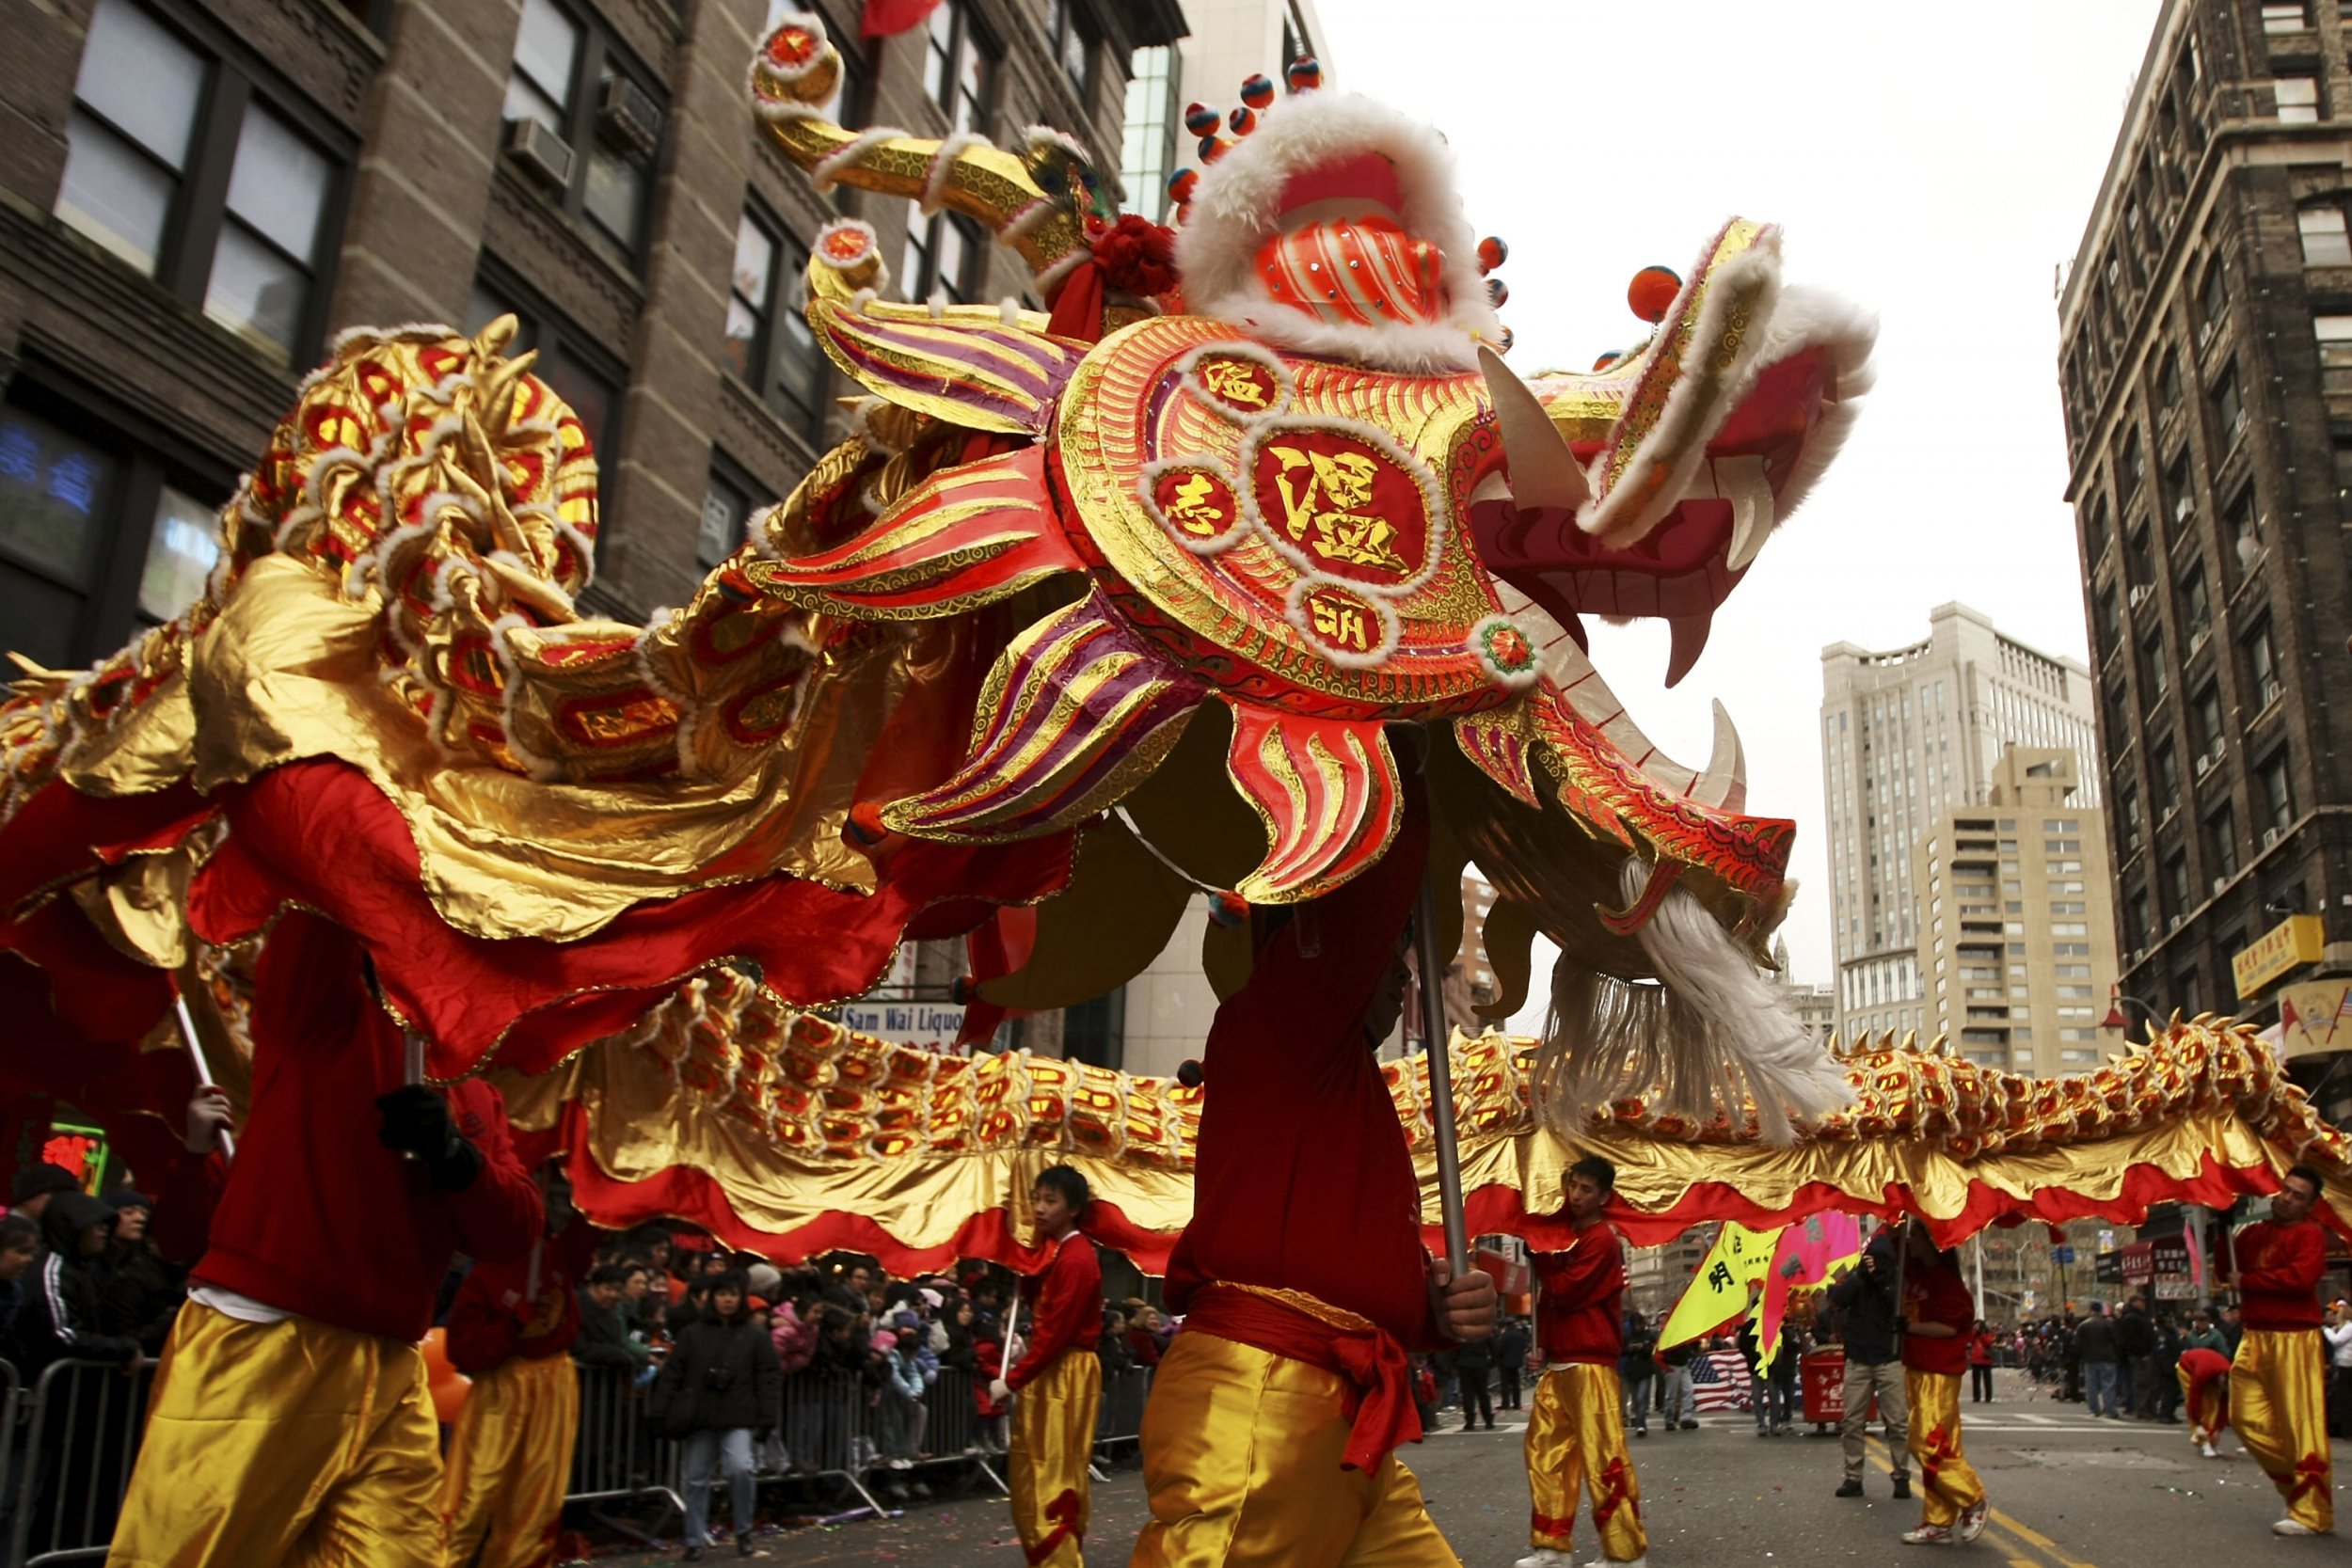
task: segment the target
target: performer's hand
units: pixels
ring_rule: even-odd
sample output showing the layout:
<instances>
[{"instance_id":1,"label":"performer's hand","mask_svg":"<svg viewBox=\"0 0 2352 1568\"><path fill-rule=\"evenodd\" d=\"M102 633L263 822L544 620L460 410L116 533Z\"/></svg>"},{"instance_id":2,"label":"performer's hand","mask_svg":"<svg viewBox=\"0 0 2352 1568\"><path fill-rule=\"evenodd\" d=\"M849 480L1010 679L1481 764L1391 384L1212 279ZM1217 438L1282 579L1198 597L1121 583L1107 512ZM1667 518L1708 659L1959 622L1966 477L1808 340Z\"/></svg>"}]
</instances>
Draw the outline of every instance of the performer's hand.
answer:
<instances>
[{"instance_id":1,"label":"performer's hand","mask_svg":"<svg viewBox=\"0 0 2352 1568\"><path fill-rule=\"evenodd\" d=\"M188 1152L199 1155L208 1154L217 1148L220 1133L232 1131L233 1114L227 1095L215 1085L200 1085L188 1103L183 1142Z\"/></svg>"},{"instance_id":2,"label":"performer's hand","mask_svg":"<svg viewBox=\"0 0 2352 1568\"><path fill-rule=\"evenodd\" d=\"M988 1390L990 1399L993 1403L1002 1404L1009 1399L1011 1391L1006 1379L1000 1377L991 1380Z\"/></svg>"},{"instance_id":3,"label":"performer's hand","mask_svg":"<svg viewBox=\"0 0 2352 1568\"><path fill-rule=\"evenodd\" d=\"M1431 1258L1428 1274L1437 1297L1441 1333L1458 1342L1484 1340L1495 1333L1500 1301L1491 1278L1482 1271L1470 1270L1458 1280L1452 1279L1450 1265L1444 1259Z\"/></svg>"},{"instance_id":4,"label":"performer's hand","mask_svg":"<svg viewBox=\"0 0 2352 1568\"><path fill-rule=\"evenodd\" d=\"M415 1155L426 1164L435 1189L445 1192L458 1192L469 1187L484 1164L482 1154L456 1129L442 1095L423 1085L405 1085L374 1100L381 1117L379 1138L388 1148Z\"/></svg>"}]
</instances>

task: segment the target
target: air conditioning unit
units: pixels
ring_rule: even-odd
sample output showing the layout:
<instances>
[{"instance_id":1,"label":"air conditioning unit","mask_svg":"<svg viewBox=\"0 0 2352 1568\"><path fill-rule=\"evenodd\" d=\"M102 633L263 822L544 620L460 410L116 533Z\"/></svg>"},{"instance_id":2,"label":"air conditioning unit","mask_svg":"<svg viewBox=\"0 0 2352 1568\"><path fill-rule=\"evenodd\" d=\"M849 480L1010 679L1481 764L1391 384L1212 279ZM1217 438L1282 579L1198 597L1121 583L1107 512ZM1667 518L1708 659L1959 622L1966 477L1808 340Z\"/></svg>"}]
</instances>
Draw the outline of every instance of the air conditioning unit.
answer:
<instances>
[{"instance_id":1,"label":"air conditioning unit","mask_svg":"<svg viewBox=\"0 0 2352 1568\"><path fill-rule=\"evenodd\" d=\"M2275 845L2282 833L2282 829L2276 827L2272 827L2264 830L2261 840L2263 847L2266 850Z\"/></svg>"},{"instance_id":2,"label":"air conditioning unit","mask_svg":"<svg viewBox=\"0 0 2352 1568\"><path fill-rule=\"evenodd\" d=\"M2153 594L2153 586L2146 584L2136 584L2131 587L2128 596L2128 602L2131 608L2136 610Z\"/></svg>"},{"instance_id":3,"label":"air conditioning unit","mask_svg":"<svg viewBox=\"0 0 2352 1568\"><path fill-rule=\"evenodd\" d=\"M2125 843L2126 854L2136 852L2140 848L2142 842L2142 834L2138 830L2135 829L2127 835Z\"/></svg>"},{"instance_id":4,"label":"air conditioning unit","mask_svg":"<svg viewBox=\"0 0 2352 1568\"><path fill-rule=\"evenodd\" d=\"M2261 683L2260 695L2261 705L2265 708L2278 700L2281 689L2279 682L2274 678L2266 678Z\"/></svg>"},{"instance_id":5,"label":"air conditioning unit","mask_svg":"<svg viewBox=\"0 0 2352 1568\"><path fill-rule=\"evenodd\" d=\"M628 77L617 75L606 82L597 118L598 132L608 139L633 149L642 155L651 155L659 141L663 119L662 110L652 95Z\"/></svg>"},{"instance_id":6,"label":"air conditioning unit","mask_svg":"<svg viewBox=\"0 0 2352 1568\"><path fill-rule=\"evenodd\" d=\"M2206 627L2199 627L2191 636L2185 657L2194 657L2210 639L2210 629Z\"/></svg>"},{"instance_id":7,"label":"air conditioning unit","mask_svg":"<svg viewBox=\"0 0 2352 1568\"><path fill-rule=\"evenodd\" d=\"M569 144L540 121L529 117L507 121L504 148L507 154L526 174L556 189L568 186L575 154Z\"/></svg>"},{"instance_id":8,"label":"air conditioning unit","mask_svg":"<svg viewBox=\"0 0 2352 1568\"><path fill-rule=\"evenodd\" d=\"M2212 895L2217 896L2220 895L2228 884L2230 879L2223 877L2216 877L2211 885Z\"/></svg>"},{"instance_id":9,"label":"air conditioning unit","mask_svg":"<svg viewBox=\"0 0 2352 1568\"><path fill-rule=\"evenodd\" d=\"M2175 913L2169 918L2167 927L2168 933L2177 931L2183 922L2184 918L2183 914Z\"/></svg>"},{"instance_id":10,"label":"air conditioning unit","mask_svg":"<svg viewBox=\"0 0 2352 1568\"><path fill-rule=\"evenodd\" d=\"M2201 781L2215 766L2217 755L2211 752L2198 754L2195 763L2195 773L2197 778Z\"/></svg>"}]
</instances>

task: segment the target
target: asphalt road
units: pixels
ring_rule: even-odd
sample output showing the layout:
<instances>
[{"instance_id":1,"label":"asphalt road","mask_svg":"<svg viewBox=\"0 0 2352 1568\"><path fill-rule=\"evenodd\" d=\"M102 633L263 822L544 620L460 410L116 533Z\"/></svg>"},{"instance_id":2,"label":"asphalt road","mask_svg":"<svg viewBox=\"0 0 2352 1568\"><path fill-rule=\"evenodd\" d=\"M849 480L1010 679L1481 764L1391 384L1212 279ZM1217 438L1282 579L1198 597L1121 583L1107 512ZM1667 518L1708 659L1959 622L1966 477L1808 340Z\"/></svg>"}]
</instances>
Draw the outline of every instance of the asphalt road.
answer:
<instances>
[{"instance_id":1,"label":"asphalt road","mask_svg":"<svg viewBox=\"0 0 2352 1568\"><path fill-rule=\"evenodd\" d=\"M2352 1513L2337 1538L2281 1541L2267 1532L2281 1512L2276 1493L2230 1436L2218 1463L2195 1456L2183 1428L2090 1419L2082 1407L2022 1396L2023 1377L2005 1372L1994 1404L1963 1406L1964 1443L1994 1506L1988 1530L1964 1551L1986 1568L2212 1568L2347 1561ZM1891 1560L1938 1548L1905 1548L1897 1538L1918 1520L1917 1503L1890 1500L1883 1449L1874 1446L1863 1500L1835 1498L1840 1465L1835 1436L1757 1439L1747 1415L1711 1414L1697 1432L1657 1433L1632 1446L1657 1568ZM1408 1454L1438 1522L1468 1568L1503 1568L1526 1549L1527 1494L1521 1457L1521 1413L1501 1412L1495 1432L1435 1433ZM789 1530L760 1539L761 1560L798 1564L922 1563L939 1568L1018 1568L1023 1560L1001 1501L976 1499L912 1505L900 1517ZM1147 1512L1140 1477L1130 1465L1096 1487L1089 1561L1120 1565ZM2335 1445L2339 1510L2352 1507L2352 1443ZM1598 1551L1587 1516L1580 1520L1576 1544L1580 1560ZM607 1560L631 1564L675 1560L675 1552ZM734 1560L731 1545L711 1553L712 1561Z\"/></svg>"}]
</instances>

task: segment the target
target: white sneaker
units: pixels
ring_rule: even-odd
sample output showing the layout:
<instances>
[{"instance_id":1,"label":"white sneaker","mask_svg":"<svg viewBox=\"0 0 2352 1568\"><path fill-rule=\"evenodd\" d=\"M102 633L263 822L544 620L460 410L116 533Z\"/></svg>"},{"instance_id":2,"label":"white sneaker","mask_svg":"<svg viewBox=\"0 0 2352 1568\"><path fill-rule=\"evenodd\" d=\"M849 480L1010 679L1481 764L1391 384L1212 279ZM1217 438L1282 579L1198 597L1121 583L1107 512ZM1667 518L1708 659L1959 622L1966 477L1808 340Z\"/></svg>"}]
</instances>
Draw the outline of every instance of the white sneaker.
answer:
<instances>
[{"instance_id":1,"label":"white sneaker","mask_svg":"<svg viewBox=\"0 0 2352 1568\"><path fill-rule=\"evenodd\" d=\"M2205 1447L2210 1445L2211 1434L2201 1424L2192 1427L2192 1443L2197 1446Z\"/></svg>"},{"instance_id":2,"label":"white sneaker","mask_svg":"<svg viewBox=\"0 0 2352 1568\"><path fill-rule=\"evenodd\" d=\"M1952 1535L1947 1528L1923 1524L1914 1529L1904 1532L1900 1538L1903 1543L1914 1544L1947 1544L1951 1543Z\"/></svg>"},{"instance_id":3,"label":"white sneaker","mask_svg":"<svg viewBox=\"0 0 2352 1568\"><path fill-rule=\"evenodd\" d=\"M1957 1523L1958 1539L1963 1543L1973 1542L1982 1533L1989 1514L1989 1501L1980 1499L1978 1503L1963 1511Z\"/></svg>"},{"instance_id":4,"label":"white sneaker","mask_svg":"<svg viewBox=\"0 0 2352 1568\"><path fill-rule=\"evenodd\" d=\"M2201 1443L2200 1449L2202 1457L2209 1459L2217 1459L2221 1458L2212 1441L2208 1438Z\"/></svg>"},{"instance_id":5,"label":"white sneaker","mask_svg":"<svg viewBox=\"0 0 2352 1568\"><path fill-rule=\"evenodd\" d=\"M1540 1547L1533 1549L1515 1563L1513 1568L1577 1568L1572 1551L1550 1548Z\"/></svg>"},{"instance_id":6,"label":"white sneaker","mask_svg":"<svg viewBox=\"0 0 2352 1568\"><path fill-rule=\"evenodd\" d=\"M2286 1537L2305 1537L2316 1535L2320 1533L2290 1517L2276 1521L2271 1528L2273 1535Z\"/></svg>"}]
</instances>

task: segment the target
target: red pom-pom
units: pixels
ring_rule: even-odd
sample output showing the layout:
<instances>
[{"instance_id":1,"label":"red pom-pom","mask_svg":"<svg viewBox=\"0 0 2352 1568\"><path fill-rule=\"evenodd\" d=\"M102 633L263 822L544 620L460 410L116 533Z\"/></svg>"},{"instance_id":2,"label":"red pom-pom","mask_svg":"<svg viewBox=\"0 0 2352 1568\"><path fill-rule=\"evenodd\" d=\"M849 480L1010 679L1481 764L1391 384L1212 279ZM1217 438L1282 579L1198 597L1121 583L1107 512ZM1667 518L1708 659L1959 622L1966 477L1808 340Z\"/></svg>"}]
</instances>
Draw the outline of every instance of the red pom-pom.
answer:
<instances>
[{"instance_id":1,"label":"red pom-pom","mask_svg":"<svg viewBox=\"0 0 2352 1568\"><path fill-rule=\"evenodd\" d=\"M950 983L951 1001L960 1006L969 1006L979 1000L978 982L977 977L968 974L956 976Z\"/></svg>"},{"instance_id":2,"label":"red pom-pom","mask_svg":"<svg viewBox=\"0 0 2352 1568\"><path fill-rule=\"evenodd\" d=\"M1247 136L1254 132L1257 122L1255 112L1245 104L1234 108L1229 117L1228 123L1232 132L1238 136Z\"/></svg>"},{"instance_id":3,"label":"red pom-pom","mask_svg":"<svg viewBox=\"0 0 2352 1568\"><path fill-rule=\"evenodd\" d=\"M871 800L860 800L853 804L848 816L847 835L852 842L863 847L870 847L881 843L889 833L882 817L881 808Z\"/></svg>"},{"instance_id":4,"label":"red pom-pom","mask_svg":"<svg viewBox=\"0 0 2352 1568\"><path fill-rule=\"evenodd\" d=\"M1256 73L1246 80L1239 90L1244 103L1253 109L1263 110L1274 103L1275 87L1273 82L1263 73Z\"/></svg>"},{"instance_id":5,"label":"red pom-pom","mask_svg":"<svg viewBox=\"0 0 2352 1568\"><path fill-rule=\"evenodd\" d=\"M1607 370L1618 362L1622 356L1613 352L1603 354L1597 358L1592 368L1596 372Z\"/></svg>"},{"instance_id":6,"label":"red pom-pom","mask_svg":"<svg viewBox=\"0 0 2352 1568\"><path fill-rule=\"evenodd\" d=\"M1639 319L1654 325L1662 321L1682 289L1681 279L1673 270L1662 266L1648 266L1637 273L1629 282L1627 297L1629 308Z\"/></svg>"},{"instance_id":7,"label":"red pom-pom","mask_svg":"<svg viewBox=\"0 0 2352 1568\"><path fill-rule=\"evenodd\" d=\"M1488 236L1478 242L1477 252L1481 273L1490 272L1503 264L1508 255L1508 246L1500 237Z\"/></svg>"},{"instance_id":8,"label":"red pom-pom","mask_svg":"<svg viewBox=\"0 0 2352 1568\"><path fill-rule=\"evenodd\" d=\"M1321 86L1321 71L1319 62L1311 56L1303 56L1290 64L1286 71L1286 80L1290 91L1294 93L1311 90Z\"/></svg>"},{"instance_id":9,"label":"red pom-pom","mask_svg":"<svg viewBox=\"0 0 2352 1568\"><path fill-rule=\"evenodd\" d=\"M1224 155L1231 144L1216 135L1212 135L1203 136L1198 146L1197 152L1200 162L1205 165L1213 164Z\"/></svg>"},{"instance_id":10,"label":"red pom-pom","mask_svg":"<svg viewBox=\"0 0 2352 1568\"><path fill-rule=\"evenodd\" d=\"M1198 170L1186 167L1173 171L1166 183L1169 197L1180 205L1190 201L1200 179Z\"/></svg>"},{"instance_id":11,"label":"red pom-pom","mask_svg":"<svg viewBox=\"0 0 2352 1568\"><path fill-rule=\"evenodd\" d=\"M1506 303L1509 296L1507 285L1500 277L1487 277L1485 285L1490 304L1498 309Z\"/></svg>"},{"instance_id":12,"label":"red pom-pom","mask_svg":"<svg viewBox=\"0 0 2352 1568\"><path fill-rule=\"evenodd\" d=\"M1208 914L1213 923L1223 928L1238 928L1247 923L1249 917L1248 903L1233 892L1219 890L1209 894Z\"/></svg>"},{"instance_id":13,"label":"red pom-pom","mask_svg":"<svg viewBox=\"0 0 2352 1568\"><path fill-rule=\"evenodd\" d=\"M1174 232L1136 214L1125 214L1104 233L1091 241L1092 253L1107 286L1139 297L1155 297L1171 292L1178 282L1174 261Z\"/></svg>"},{"instance_id":14,"label":"red pom-pom","mask_svg":"<svg viewBox=\"0 0 2352 1568\"><path fill-rule=\"evenodd\" d=\"M1206 104L1196 102L1187 106L1184 117L1184 126L1194 135L1205 135L1215 131L1221 118L1217 110Z\"/></svg>"}]
</instances>

